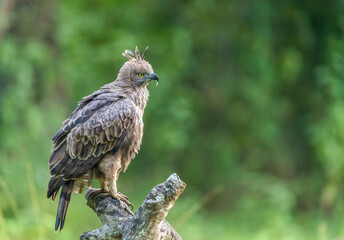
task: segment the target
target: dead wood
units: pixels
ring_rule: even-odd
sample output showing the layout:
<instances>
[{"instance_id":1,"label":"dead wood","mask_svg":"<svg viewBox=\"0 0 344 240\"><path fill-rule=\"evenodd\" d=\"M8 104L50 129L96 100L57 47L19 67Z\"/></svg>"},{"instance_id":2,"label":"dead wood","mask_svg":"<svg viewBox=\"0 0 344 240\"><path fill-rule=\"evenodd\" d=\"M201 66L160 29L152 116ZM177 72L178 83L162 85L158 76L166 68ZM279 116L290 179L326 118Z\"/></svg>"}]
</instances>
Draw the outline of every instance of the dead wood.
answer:
<instances>
[{"instance_id":1,"label":"dead wood","mask_svg":"<svg viewBox=\"0 0 344 240\"><path fill-rule=\"evenodd\" d=\"M90 232L83 233L80 237L81 240L106 239L117 239L130 240L143 239L166 240L182 240L179 235L165 219L169 211L173 206L179 195L184 191L186 184L181 180L177 174L172 174L166 181L154 187L149 193L146 198L138 209L134 214L124 202L98 193L96 189L89 188L86 195L87 204L95 211L102 222L102 226L100 228Z\"/></svg>"}]
</instances>

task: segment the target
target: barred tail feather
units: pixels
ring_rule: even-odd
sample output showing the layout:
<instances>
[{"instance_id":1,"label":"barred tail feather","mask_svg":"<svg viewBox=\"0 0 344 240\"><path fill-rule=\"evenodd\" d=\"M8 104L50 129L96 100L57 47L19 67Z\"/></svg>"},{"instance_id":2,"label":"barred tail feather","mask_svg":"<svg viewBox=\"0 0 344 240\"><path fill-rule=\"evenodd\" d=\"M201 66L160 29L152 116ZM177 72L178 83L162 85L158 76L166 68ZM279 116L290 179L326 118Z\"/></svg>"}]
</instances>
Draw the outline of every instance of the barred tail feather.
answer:
<instances>
[{"instance_id":1,"label":"barred tail feather","mask_svg":"<svg viewBox=\"0 0 344 240\"><path fill-rule=\"evenodd\" d=\"M64 182L64 180L59 178L52 177L49 182L48 186L47 197L48 198L52 197L52 200L53 202L59 190L63 184Z\"/></svg>"},{"instance_id":2,"label":"barred tail feather","mask_svg":"<svg viewBox=\"0 0 344 240\"><path fill-rule=\"evenodd\" d=\"M60 197L59 204L57 212L55 228L55 231L57 231L60 226L60 232L63 228L64 224L68 207L71 197L71 196L73 190L74 180L70 180L63 183L61 192Z\"/></svg>"}]
</instances>

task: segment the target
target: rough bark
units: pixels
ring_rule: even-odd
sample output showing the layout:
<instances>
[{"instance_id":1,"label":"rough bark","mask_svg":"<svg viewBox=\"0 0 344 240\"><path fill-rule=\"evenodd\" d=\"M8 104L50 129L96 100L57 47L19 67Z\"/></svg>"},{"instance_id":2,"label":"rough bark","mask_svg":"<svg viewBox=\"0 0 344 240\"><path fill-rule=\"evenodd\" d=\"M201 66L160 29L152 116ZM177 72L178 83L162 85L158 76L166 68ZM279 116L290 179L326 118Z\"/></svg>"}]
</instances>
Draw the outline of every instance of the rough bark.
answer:
<instances>
[{"instance_id":1,"label":"rough bark","mask_svg":"<svg viewBox=\"0 0 344 240\"><path fill-rule=\"evenodd\" d=\"M178 234L165 219L169 210L173 207L174 203L180 194L184 191L186 184L179 178L177 174L172 174L166 181L154 187L149 193L146 198L138 209L134 214L124 202L101 194L95 189L89 189L86 194L87 203L97 214L102 221L102 225L100 228L90 232L83 233L80 237L81 240L106 239L117 239L130 240L143 239L166 240L181 240L181 238Z\"/></svg>"}]
</instances>

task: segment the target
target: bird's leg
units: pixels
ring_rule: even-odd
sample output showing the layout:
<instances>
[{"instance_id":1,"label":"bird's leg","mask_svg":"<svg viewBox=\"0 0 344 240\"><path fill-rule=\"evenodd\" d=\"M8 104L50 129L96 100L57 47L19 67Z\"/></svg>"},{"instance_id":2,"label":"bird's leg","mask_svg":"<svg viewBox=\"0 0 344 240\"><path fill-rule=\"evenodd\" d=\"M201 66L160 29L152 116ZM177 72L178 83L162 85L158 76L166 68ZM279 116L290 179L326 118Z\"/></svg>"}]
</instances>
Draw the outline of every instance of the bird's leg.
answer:
<instances>
[{"instance_id":1,"label":"bird's leg","mask_svg":"<svg viewBox=\"0 0 344 240\"><path fill-rule=\"evenodd\" d=\"M116 199L120 200L126 203L129 207L133 208L133 205L129 202L128 197L121 193L117 191L117 180L122 167L120 161L116 161L114 165L114 169L113 173L108 179L109 189L112 197Z\"/></svg>"},{"instance_id":2,"label":"bird's leg","mask_svg":"<svg viewBox=\"0 0 344 240\"><path fill-rule=\"evenodd\" d=\"M97 196L98 199L98 197L102 198L106 198L109 194L109 191L107 182L105 176L99 169L95 169L95 176L99 181L101 188L99 189L93 189L93 194Z\"/></svg>"},{"instance_id":3,"label":"bird's leg","mask_svg":"<svg viewBox=\"0 0 344 240\"><path fill-rule=\"evenodd\" d=\"M118 178L118 176L122 168L121 163L121 159L112 155L107 155L98 165L98 173L99 171L98 178L100 182L101 186L101 187L104 193L103 195L108 195L114 198L122 201L132 208L133 207L131 203L129 202L127 197L117 191L117 186L116 182Z\"/></svg>"}]
</instances>

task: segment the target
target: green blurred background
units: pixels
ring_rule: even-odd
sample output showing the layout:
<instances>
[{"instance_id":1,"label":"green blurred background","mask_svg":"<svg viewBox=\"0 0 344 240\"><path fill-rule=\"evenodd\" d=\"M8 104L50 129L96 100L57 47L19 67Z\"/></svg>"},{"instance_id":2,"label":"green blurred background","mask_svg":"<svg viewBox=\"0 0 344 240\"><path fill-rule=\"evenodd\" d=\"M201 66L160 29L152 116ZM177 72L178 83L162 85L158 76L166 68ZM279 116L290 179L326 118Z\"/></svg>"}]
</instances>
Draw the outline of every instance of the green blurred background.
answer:
<instances>
[{"instance_id":1,"label":"green blurred background","mask_svg":"<svg viewBox=\"0 0 344 240\"><path fill-rule=\"evenodd\" d=\"M175 172L189 185L170 212L167 218L184 239L198 240L213 239L248 239L252 240L275 239L295 240L302 239L344 239L344 16L343 0L319 1L304 0L274 1L263 0L253 1L244 0L218 1L208 0L174 1L92 0L0 0L0 239L78 239L80 233L100 227L100 220L85 203L84 195L73 194L64 230L60 233L53 233L57 203L53 203L45 197L49 176L48 163L51 147L50 139L75 107L78 100L115 79L119 69L126 59L120 54L126 49L150 47L146 57L160 78L159 87L149 86L151 96L144 116L145 132L141 150L126 172L121 174L118 182L120 191L128 196L136 209L151 188Z\"/></svg>"}]
</instances>

